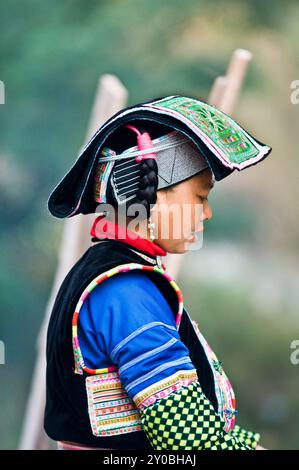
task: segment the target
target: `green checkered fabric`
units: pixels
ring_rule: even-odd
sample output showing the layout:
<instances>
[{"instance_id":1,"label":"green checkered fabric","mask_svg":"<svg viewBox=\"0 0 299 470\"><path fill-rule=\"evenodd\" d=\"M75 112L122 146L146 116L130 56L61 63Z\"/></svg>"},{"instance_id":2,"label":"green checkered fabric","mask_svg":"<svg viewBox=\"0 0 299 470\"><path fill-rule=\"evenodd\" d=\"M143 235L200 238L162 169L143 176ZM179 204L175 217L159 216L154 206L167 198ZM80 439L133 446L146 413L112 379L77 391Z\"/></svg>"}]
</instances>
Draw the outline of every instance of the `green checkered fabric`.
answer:
<instances>
[{"instance_id":1,"label":"green checkered fabric","mask_svg":"<svg viewBox=\"0 0 299 470\"><path fill-rule=\"evenodd\" d=\"M158 400L150 406L141 410L141 419L146 435L154 449L161 450L165 449L180 450L182 449L187 450L195 449L200 450L252 450L251 446L241 442L235 437L226 432L224 428L225 424L224 420L214 409L211 403L203 393L199 382L197 380L177 391L172 393L166 397Z\"/></svg>"},{"instance_id":2,"label":"green checkered fabric","mask_svg":"<svg viewBox=\"0 0 299 470\"><path fill-rule=\"evenodd\" d=\"M261 437L259 433L255 433L251 431L244 430L244 429L237 425L235 425L233 429L229 432L230 435L238 439L238 441L244 444L249 446L253 449L255 449Z\"/></svg>"}]
</instances>

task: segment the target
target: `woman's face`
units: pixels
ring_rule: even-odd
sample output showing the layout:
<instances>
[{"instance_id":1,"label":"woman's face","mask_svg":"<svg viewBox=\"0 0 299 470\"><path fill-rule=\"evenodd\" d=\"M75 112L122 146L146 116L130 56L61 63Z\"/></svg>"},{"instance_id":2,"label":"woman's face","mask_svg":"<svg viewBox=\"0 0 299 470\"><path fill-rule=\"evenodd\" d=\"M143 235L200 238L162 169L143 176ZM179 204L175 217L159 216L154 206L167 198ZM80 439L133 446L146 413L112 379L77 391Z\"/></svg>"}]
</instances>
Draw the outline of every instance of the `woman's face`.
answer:
<instances>
[{"instance_id":1,"label":"woman's face","mask_svg":"<svg viewBox=\"0 0 299 470\"><path fill-rule=\"evenodd\" d=\"M157 201L152 211L152 220L155 224L154 234L155 236L154 242L169 253L183 253L190 249L190 245L198 240L193 237L193 232L199 232L204 230L203 221L211 219L212 212L207 199L210 191L214 185L211 170L207 168L198 174L172 187L163 189L157 191Z\"/></svg>"}]
</instances>

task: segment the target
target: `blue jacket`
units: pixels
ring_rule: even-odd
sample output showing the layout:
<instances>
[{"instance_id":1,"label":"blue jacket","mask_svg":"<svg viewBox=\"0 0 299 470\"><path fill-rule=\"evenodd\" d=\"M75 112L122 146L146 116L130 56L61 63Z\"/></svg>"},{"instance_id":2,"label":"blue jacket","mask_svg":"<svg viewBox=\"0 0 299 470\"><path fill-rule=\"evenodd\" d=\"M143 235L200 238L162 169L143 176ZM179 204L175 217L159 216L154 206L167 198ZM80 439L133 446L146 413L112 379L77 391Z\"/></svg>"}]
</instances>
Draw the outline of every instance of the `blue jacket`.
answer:
<instances>
[{"instance_id":1,"label":"blue jacket","mask_svg":"<svg viewBox=\"0 0 299 470\"><path fill-rule=\"evenodd\" d=\"M97 286L87 298L82 307L79 318L78 333L82 352L86 366L95 369L107 367L113 363L118 365L121 379L128 393L131 398L140 391L164 378L168 377L179 370L194 369L187 347L181 342L175 323L174 315L161 292L152 281L141 273L133 271L116 275Z\"/></svg>"}]
</instances>

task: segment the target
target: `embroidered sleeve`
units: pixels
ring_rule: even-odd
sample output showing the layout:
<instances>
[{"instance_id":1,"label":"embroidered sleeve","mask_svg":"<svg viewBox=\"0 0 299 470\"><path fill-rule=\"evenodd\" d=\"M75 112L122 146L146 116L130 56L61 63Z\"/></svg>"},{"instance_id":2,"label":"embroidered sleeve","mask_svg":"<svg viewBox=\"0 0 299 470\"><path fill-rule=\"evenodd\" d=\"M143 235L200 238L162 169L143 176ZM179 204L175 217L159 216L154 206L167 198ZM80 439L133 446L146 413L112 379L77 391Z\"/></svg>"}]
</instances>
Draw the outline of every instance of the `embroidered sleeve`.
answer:
<instances>
[{"instance_id":1,"label":"embroidered sleeve","mask_svg":"<svg viewBox=\"0 0 299 470\"><path fill-rule=\"evenodd\" d=\"M203 393L198 380L195 380L189 385L176 392L174 392L167 397L159 400L153 404L141 410L141 418L146 434L152 445L157 450L169 449L176 450L182 449L189 450L193 449L202 450L252 450L246 443L239 440L237 436L233 436L224 431L225 422L221 416L216 413L210 402Z\"/></svg>"},{"instance_id":2,"label":"embroidered sleeve","mask_svg":"<svg viewBox=\"0 0 299 470\"><path fill-rule=\"evenodd\" d=\"M139 273L126 273L117 279L111 279L110 290L113 282L117 293L114 297L114 301L110 295L111 310L109 316L111 327L105 341L106 351L113 363L117 365L121 380L129 396L139 403L147 398L146 403L153 401L153 397L144 397L140 392L161 381L161 387L155 391L156 397L160 397L161 392L167 393L189 383L196 377L196 371L190 358L188 349L181 341L176 327L174 315L163 295L150 279Z\"/></svg>"},{"instance_id":3,"label":"embroidered sleeve","mask_svg":"<svg viewBox=\"0 0 299 470\"><path fill-rule=\"evenodd\" d=\"M180 340L175 321L175 316L165 298L153 282L146 276L139 272L126 272L106 280L94 289L83 305L79 320L79 334L82 351L87 366L95 369L110 363L117 365L122 382L131 398L147 387L161 380L165 380L165 387L169 386L175 389L194 380L196 372L189 355L188 349Z\"/></svg>"},{"instance_id":4,"label":"embroidered sleeve","mask_svg":"<svg viewBox=\"0 0 299 470\"><path fill-rule=\"evenodd\" d=\"M253 449L255 449L260 440L260 436L261 437L259 433L255 433L251 431L248 431L244 429L237 425L235 425L233 429L230 431L230 435L237 438L240 442L251 447Z\"/></svg>"},{"instance_id":5,"label":"embroidered sleeve","mask_svg":"<svg viewBox=\"0 0 299 470\"><path fill-rule=\"evenodd\" d=\"M194 365L189 356L189 350L180 339L175 323L174 315L162 294L151 280L139 273L130 272L108 279L94 290L90 296L90 310L99 346L117 367L122 385L138 411L143 429L154 449L234 449L251 450L249 446L239 441L237 437L227 434L224 429L225 423L222 417L217 413L202 391Z\"/></svg>"}]
</instances>

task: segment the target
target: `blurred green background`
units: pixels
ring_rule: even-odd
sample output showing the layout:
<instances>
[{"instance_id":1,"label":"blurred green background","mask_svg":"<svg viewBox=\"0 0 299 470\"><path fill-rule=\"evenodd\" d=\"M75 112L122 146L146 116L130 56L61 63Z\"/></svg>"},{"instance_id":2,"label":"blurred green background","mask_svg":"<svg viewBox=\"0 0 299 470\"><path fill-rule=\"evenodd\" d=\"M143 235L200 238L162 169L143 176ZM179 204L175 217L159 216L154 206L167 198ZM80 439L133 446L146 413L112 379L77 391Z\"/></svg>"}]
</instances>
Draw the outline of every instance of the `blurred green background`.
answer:
<instances>
[{"instance_id":1,"label":"blurred green background","mask_svg":"<svg viewBox=\"0 0 299 470\"><path fill-rule=\"evenodd\" d=\"M270 158L242 173L236 172L216 186L210 197L214 218L207 223L203 246L197 253L187 254L186 262L178 280L188 309L220 359L235 388L239 425L262 433L261 445L274 449L299 449L299 365L291 365L291 341L299 339L298 316L298 259L299 237L298 210L298 143L299 105L290 104L291 82L299 77L299 4L294 0L286 3L275 0L256 1L168 0L121 0L99 1L68 0L12 1L0 4L1 39L0 44L0 78L6 86L6 103L0 106L0 202L1 206L0 271L1 300L0 339L5 343L6 365L0 365L0 449L17 448L36 352L36 340L52 284L63 222L48 215L46 202L50 192L74 160L83 141L99 75L106 73L116 74L129 91L129 104L176 93L206 99L216 76L224 74L234 48L249 48L253 57L234 115L235 119L260 140L274 147Z\"/></svg>"}]
</instances>

